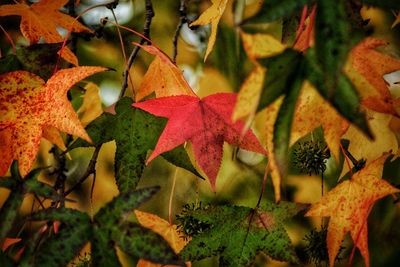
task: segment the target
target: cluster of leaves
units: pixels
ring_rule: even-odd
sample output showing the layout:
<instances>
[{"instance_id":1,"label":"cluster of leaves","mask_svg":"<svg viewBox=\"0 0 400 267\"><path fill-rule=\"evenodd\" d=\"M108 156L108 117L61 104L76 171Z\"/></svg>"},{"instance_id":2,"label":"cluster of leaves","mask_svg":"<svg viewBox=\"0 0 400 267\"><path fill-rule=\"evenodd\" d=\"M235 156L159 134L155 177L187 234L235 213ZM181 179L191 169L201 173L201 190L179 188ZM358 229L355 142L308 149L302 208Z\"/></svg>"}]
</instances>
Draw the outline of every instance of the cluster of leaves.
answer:
<instances>
[{"instance_id":1,"label":"cluster of leaves","mask_svg":"<svg viewBox=\"0 0 400 267\"><path fill-rule=\"evenodd\" d=\"M147 13L144 34L132 56L140 49L154 56L140 86L133 91L135 97L125 97L123 92L113 107L87 120L77 115L89 110L91 91L85 86L86 97L80 109L74 105L73 86L89 76L110 69L96 66L78 66L78 59L66 45L69 33L64 39L55 28L59 26L71 32L93 32L78 20L60 11L65 5L78 5L80 1L42 0L33 4L21 3L0 6L0 16L21 15L20 31L31 45L14 49L15 53L0 59L0 176L0 186L12 191L0 210L0 244L11 244L11 236L17 236L27 221L45 221L18 245L22 248L16 254L5 245L0 259L7 266L67 266L90 243L90 257L84 260L94 266L120 266L119 250L127 254L135 265L158 264L184 265L217 255L220 266L247 266L253 263L258 253L262 252L273 259L299 265L300 260L285 227L285 222L305 210L305 216L330 217L328 227L320 231L325 235L309 235L313 255L322 255L315 264L325 261L333 267L348 231L366 264L370 265L368 245L368 217L376 201L400 190L381 178L386 160L399 149L397 145L365 157L368 162L353 173L350 165L349 179L339 183L312 206L281 200L281 182L288 177L290 162L290 146L321 126L326 146L321 141L301 143L294 154L301 171L323 175L330 154L338 166L343 165L343 156L359 166L357 161L349 152L356 154L351 146L363 137L379 139L365 114L385 115L393 126L390 131L398 132L399 102L391 93L383 75L400 69L400 61L377 50L385 41L366 36L363 19L356 1L296 0L264 1L255 15L240 21L240 44L254 68L241 86L239 93L215 93L201 98L192 90L177 65L149 39L149 28L153 14L151 1L146 1ZM276 202L263 200L261 196L255 208L230 204L201 206L188 204L177 217L178 227L155 215L134 210L153 196L160 187L138 188L147 164L159 155L177 167L183 168L200 178L207 177L213 192L217 191L217 180L223 156L223 142L269 157L263 186L270 170ZM66 207L71 200L66 198L92 174L96 175L96 158L102 146L113 140L116 145L114 164L115 181L120 194L91 216L79 210ZM65 190L65 160L68 152L81 147L96 147L86 173L78 183ZM54 153L59 166L55 167L56 180L53 187L37 180L42 168L31 170L35 164L42 136L59 147ZM217 33L220 21L230 0L213 0L211 5L189 27L211 24L211 31L204 59L211 55L214 45L219 46ZM256 113L266 113L266 150L249 127ZM42 207L20 219L18 212L27 193L35 195ZM282 42L271 34L258 32L262 26L283 19ZM363 4L398 10L400 5L397 1L363 0ZM340 144L343 137L351 139L347 149ZM105 5L110 9L117 7L117 2ZM322 242L320 254L313 248ZM192 152L185 147L187 142L191 144ZM50 205L39 198L50 199ZM354 127L356 134L348 134ZM49 231L51 224L55 233ZM186 4L183 0L182 13Z\"/></svg>"}]
</instances>

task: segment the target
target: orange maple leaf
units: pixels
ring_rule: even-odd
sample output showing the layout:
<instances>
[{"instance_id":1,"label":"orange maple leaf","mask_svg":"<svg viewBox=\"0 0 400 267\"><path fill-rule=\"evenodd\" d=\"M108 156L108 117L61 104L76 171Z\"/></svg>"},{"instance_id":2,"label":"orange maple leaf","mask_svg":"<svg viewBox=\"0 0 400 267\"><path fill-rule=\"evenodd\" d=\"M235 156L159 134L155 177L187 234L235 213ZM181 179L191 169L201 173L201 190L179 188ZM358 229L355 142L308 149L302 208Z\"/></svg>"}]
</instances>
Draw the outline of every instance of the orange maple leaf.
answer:
<instances>
[{"instance_id":1,"label":"orange maple leaf","mask_svg":"<svg viewBox=\"0 0 400 267\"><path fill-rule=\"evenodd\" d=\"M24 3L0 6L0 16L16 15L21 17L20 29L22 34L31 44L38 43L42 36L47 43L56 43L61 42L65 39L56 31L58 26L66 29L71 32L83 32L85 31L90 32L91 30L80 23L72 17L61 12L58 10L68 2L68 0L42 0L39 2L35 3L30 6ZM74 65L78 65L78 61L73 53L66 47L62 51L62 57Z\"/></svg>"},{"instance_id":2,"label":"orange maple leaf","mask_svg":"<svg viewBox=\"0 0 400 267\"><path fill-rule=\"evenodd\" d=\"M169 57L156 47L147 45L149 46L140 46L146 51L151 54L156 56L150 65L142 81L140 88L136 92L136 101L139 101L155 91L156 97L162 97L178 95L186 95L195 96L195 94L185 79L181 70L173 63Z\"/></svg>"},{"instance_id":3,"label":"orange maple leaf","mask_svg":"<svg viewBox=\"0 0 400 267\"><path fill-rule=\"evenodd\" d=\"M46 82L34 74L24 71L15 71L0 75L0 156L1 160L0 169L0 176L5 174L13 159L18 160L21 174L26 175L35 160L38 150L41 137L44 136L44 132L47 127L53 127L61 131L78 136L86 140L91 141L83 127L77 115L67 98L66 93L74 84L92 74L106 70L106 68L100 67L75 67L68 69L64 69L57 72Z\"/></svg>"},{"instance_id":4,"label":"orange maple leaf","mask_svg":"<svg viewBox=\"0 0 400 267\"><path fill-rule=\"evenodd\" d=\"M400 60L384 54L375 50L377 48L386 45L388 42L375 38L367 38L352 49L349 58L349 64L346 64L345 71L360 92L362 99L362 104L371 109L383 113L397 115L394 100L390 92L389 87L383 77L383 75L399 70L400 70Z\"/></svg>"},{"instance_id":5,"label":"orange maple leaf","mask_svg":"<svg viewBox=\"0 0 400 267\"><path fill-rule=\"evenodd\" d=\"M135 214L138 220L141 225L152 230L162 236L169 244L175 253L179 253L183 248L191 239L184 239L178 231L176 225L171 224L167 221L153 214L144 212L135 209ZM156 264L142 259L140 259L136 267L157 267L162 265ZM191 266L190 262L186 262L186 266Z\"/></svg>"},{"instance_id":6,"label":"orange maple leaf","mask_svg":"<svg viewBox=\"0 0 400 267\"><path fill-rule=\"evenodd\" d=\"M317 203L313 205L305 216L330 216L329 226L328 224L327 243L330 266L334 265L335 259L346 233L350 232L352 238L355 245L360 251L365 261L366 266L370 267L368 245L368 237L367 218L372 208L376 201L390 194L397 193L400 191L381 178L384 162L390 154L386 153L366 166L360 171L353 175L351 179L343 182L330 191Z\"/></svg>"}]
</instances>

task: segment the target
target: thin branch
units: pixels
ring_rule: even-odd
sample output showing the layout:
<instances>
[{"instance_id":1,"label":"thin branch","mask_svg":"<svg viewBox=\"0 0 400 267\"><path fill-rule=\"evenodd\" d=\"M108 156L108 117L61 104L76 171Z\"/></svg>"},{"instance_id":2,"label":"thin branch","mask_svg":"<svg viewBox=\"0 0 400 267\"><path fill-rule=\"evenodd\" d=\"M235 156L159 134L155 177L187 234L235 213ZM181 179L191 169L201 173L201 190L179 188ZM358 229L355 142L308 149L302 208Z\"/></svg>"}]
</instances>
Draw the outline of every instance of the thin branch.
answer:
<instances>
[{"instance_id":1,"label":"thin branch","mask_svg":"<svg viewBox=\"0 0 400 267\"><path fill-rule=\"evenodd\" d=\"M187 15L187 0L181 0L180 3L179 13L180 15L178 24L173 38L173 54L172 59L173 63L176 63L176 60L178 52L178 40L181 29L183 25L184 24L188 22Z\"/></svg>"},{"instance_id":2,"label":"thin branch","mask_svg":"<svg viewBox=\"0 0 400 267\"><path fill-rule=\"evenodd\" d=\"M261 190L258 201L256 205L256 208L258 208L261 202L263 194L264 194L265 187L267 179L269 168L270 161L269 159L265 169L263 178L262 187L261 185Z\"/></svg>"},{"instance_id":3,"label":"thin branch","mask_svg":"<svg viewBox=\"0 0 400 267\"><path fill-rule=\"evenodd\" d=\"M123 81L120 94L119 99L123 97L125 93L128 86L129 71L134 61L135 60L140 49L140 46L136 46L130 55L124 71L123 74ZM152 2L151 0L145 0L145 21L143 29L143 34L146 38L150 39L150 28L152 20L155 14L154 13ZM143 37L140 41L141 46L142 45L146 42L147 42Z\"/></svg>"},{"instance_id":4,"label":"thin branch","mask_svg":"<svg viewBox=\"0 0 400 267\"><path fill-rule=\"evenodd\" d=\"M96 146L91 159L86 170L86 171L75 185L74 185L64 193L64 197L68 195L81 185L91 174L95 174L96 172L96 168L95 168L100 149L101 149L101 145L97 146Z\"/></svg>"},{"instance_id":5,"label":"thin branch","mask_svg":"<svg viewBox=\"0 0 400 267\"><path fill-rule=\"evenodd\" d=\"M122 37L121 32L119 27L116 27L118 35L120 42L122 52L124 60L124 63L127 64L127 60L126 55L125 48ZM117 18L113 9L110 9L111 12L116 23L118 24L118 22Z\"/></svg>"}]
</instances>

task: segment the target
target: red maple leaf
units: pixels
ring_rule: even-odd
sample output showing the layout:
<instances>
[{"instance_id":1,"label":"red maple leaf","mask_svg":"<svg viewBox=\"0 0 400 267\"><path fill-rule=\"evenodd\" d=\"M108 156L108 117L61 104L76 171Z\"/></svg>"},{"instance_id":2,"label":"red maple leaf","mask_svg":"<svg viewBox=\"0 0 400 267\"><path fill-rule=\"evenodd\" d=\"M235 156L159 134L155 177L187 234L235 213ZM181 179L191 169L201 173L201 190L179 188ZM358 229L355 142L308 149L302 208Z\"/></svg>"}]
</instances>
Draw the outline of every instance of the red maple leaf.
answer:
<instances>
[{"instance_id":1,"label":"red maple leaf","mask_svg":"<svg viewBox=\"0 0 400 267\"><path fill-rule=\"evenodd\" d=\"M133 104L133 106L144 110L154 115L169 118L168 122L164 130L159 139L154 151L147 161L149 162L161 153L168 151L187 141L192 142L195 157L199 165L208 177L210 181L213 191L215 191L216 179L221 162L223 150L223 145L224 141L238 146L244 149L264 154L266 154L266 150L261 145L253 132L249 129L246 133L242 133L244 124L240 121L233 123L231 119L234 106L238 95L230 93L217 93L201 99L197 97L184 95L159 98L150 100L144 102Z\"/></svg>"}]
</instances>

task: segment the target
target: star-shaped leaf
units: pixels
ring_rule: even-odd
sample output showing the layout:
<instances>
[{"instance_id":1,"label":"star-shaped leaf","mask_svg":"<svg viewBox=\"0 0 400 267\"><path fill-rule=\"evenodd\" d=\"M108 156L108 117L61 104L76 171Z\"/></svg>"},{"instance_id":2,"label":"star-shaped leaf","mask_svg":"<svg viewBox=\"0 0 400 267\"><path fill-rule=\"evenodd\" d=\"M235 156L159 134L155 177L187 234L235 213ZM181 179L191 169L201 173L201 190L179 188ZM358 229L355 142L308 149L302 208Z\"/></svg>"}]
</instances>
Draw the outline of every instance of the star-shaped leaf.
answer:
<instances>
[{"instance_id":1,"label":"star-shaped leaf","mask_svg":"<svg viewBox=\"0 0 400 267\"><path fill-rule=\"evenodd\" d=\"M97 212L93 219L92 219L85 213L76 210L64 208L52 208L44 210L32 215L31 218L35 220L55 220L63 222L57 235L51 236L40 248L35 257L35 266L47 266L51 267L66 266L79 252L85 243L91 242L91 257L93 266L120 266L116 250L116 246L135 259L142 258L154 262L162 264L172 264L181 265L181 262L167 242L159 235L140 225L126 220L126 215L141 204L147 200L159 190L159 186L137 190L129 190L119 195Z\"/></svg>"},{"instance_id":2,"label":"star-shaped leaf","mask_svg":"<svg viewBox=\"0 0 400 267\"><path fill-rule=\"evenodd\" d=\"M392 96L388 85L383 77L386 74L400 70L400 60L375 50L387 44L385 41L374 38L366 38L351 50L348 62L345 69L346 73L350 78L360 93L362 98L362 104L371 109L379 112L397 115L395 99Z\"/></svg>"},{"instance_id":3,"label":"star-shaped leaf","mask_svg":"<svg viewBox=\"0 0 400 267\"><path fill-rule=\"evenodd\" d=\"M249 266L253 261L257 253L262 251L273 259L294 263L298 263L297 257L288 235L284 227L283 222L287 219L295 215L305 207L294 203L282 202L278 205L269 202L264 206L254 209L248 207L238 206L220 206L212 207L202 210L197 210L190 213L193 218L211 226L202 232L193 236L191 242L181 251L180 255L186 260L199 260L216 255L219 255L219 266Z\"/></svg>"},{"instance_id":4,"label":"star-shaped leaf","mask_svg":"<svg viewBox=\"0 0 400 267\"><path fill-rule=\"evenodd\" d=\"M219 22L225 10L228 0L210 0L212 1L212 5L203 13L201 15L198 19L191 23L190 26L192 26L207 25L211 23L211 35L210 35L204 60L206 60L208 56L211 52L215 43L218 27Z\"/></svg>"},{"instance_id":5,"label":"star-shaped leaf","mask_svg":"<svg viewBox=\"0 0 400 267\"><path fill-rule=\"evenodd\" d=\"M0 166L0 175L4 175L13 159L18 160L21 173L23 176L28 172L35 160L39 148L40 140L43 135L45 127L53 127L60 131L75 135L90 141L76 114L67 98L67 91L77 82L95 73L106 70L106 68L100 67L76 67L61 70L56 73L46 82L39 77L26 71L16 71L0 75L0 136L2 137L0 143L0 156L2 159Z\"/></svg>"},{"instance_id":6,"label":"star-shaped leaf","mask_svg":"<svg viewBox=\"0 0 400 267\"><path fill-rule=\"evenodd\" d=\"M369 163L360 171L354 174L352 178L341 183L329 192L317 203L313 205L305 216L330 216L329 226L328 224L327 242L330 266L334 265L335 259L346 233L350 232L352 238L355 245L360 251L365 261L366 266L369 267L368 234L367 218L375 202L388 195L400 192L400 190L394 187L381 178L384 162L390 154L386 153L377 159Z\"/></svg>"},{"instance_id":7,"label":"star-shaped leaf","mask_svg":"<svg viewBox=\"0 0 400 267\"><path fill-rule=\"evenodd\" d=\"M136 101L140 100L154 92L157 97L161 97L177 95L195 95L193 91L185 79L182 72L171 60L167 55L154 46L140 46L147 52L156 56L150 65L145 75L139 88L136 92Z\"/></svg>"},{"instance_id":8,"label":"star-shaped leaf","mask_svg":"<svg viewBox=\"0 0 400 267\"><path fill-rule=\"evenodd\" d=\"M79 139L68 148L73 149L78 147L97 146L115 139L117 147L114 167L115 169L116 181L120 191L125 191L136 187L143 172L146 157L148 150L153 149L166 123L165 119L159 118L151 115L138 109L133 108L131 105L133 103L132 99L126 97L117 102L115 109L116 114L104 113L88 125L86 129L93 142L92 143ZM200 175L193 166L183 146L181 146L171 151L164 153L162 156L174 165L184 168L199 176Z\"/></svg>"},{"instance_id":9,"label":"star-shaped leaf","mask_svg":"<svg viewBox=\"0 0 400 267\"><path fill-rule=\"evenodd\" d=\"M10 5L4 5L0 6L0 16L7 16L14 15L21 16L21 21L20 28L24 37L28 39L31 44L38 43L42 36L47 43L54 43L63 42L63 37L58 33L57 28L58 26L66 29L71 32L90 32L90 29L89 29L70 16L59 11L59 9L65 5L69 0L42 0L29 6L25 3L21 3ZM78 61L73 53L68 48L64 48L62 54L65 59L75 65L78 65Z\"/></svg>"},{"instance_id":10,"label":"star-shaped leaf","mask_svg":"<svg viewBox=\"0 0 400 267\"><path fill-rule=\"evenodd\" d=\"M11 177L6 177L0 178L0 187L4 187L12 191L0 210L0 244L3 244L4 238L8 236L9 232L14 226L19 211L25 196L28 193L32 193L39 196L56 200L60 200L61 198L53 188L46 184L39 182L37 179L41 169L35 169L28 173L25 177L21 177L18 169L18 165L16 161L14 161L11 168Z\"/></svg>"},{"instance_id":11,"label":"star-shaped leaf","mask_svg":"<svg viewBox=\"0 0 400 267\"><path fill-rule=\"evenodd\" d=\"M237 95L230 93L220 93L208 96L202 99L191 96L177 96L152 99L144 102L133 104L133 106L144 110L154 115L164 117L169 119L167 124L159 139L155 149L147 161L147 163L163 152L168 151L187 141L191 141L193 147L196 160L208 177L212 188L215 192L216 186L216 180L221 162L223 150L222 151L224 141L238 146L244 149L260 153L266 154L266 152L260 144L256 137L250 129L243 134L243 123L240 121L233 123L231 119L233 110Z\"/></svg>"}]
</instances>

